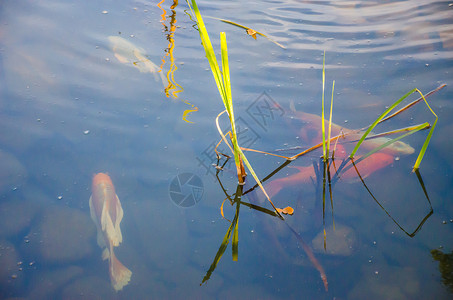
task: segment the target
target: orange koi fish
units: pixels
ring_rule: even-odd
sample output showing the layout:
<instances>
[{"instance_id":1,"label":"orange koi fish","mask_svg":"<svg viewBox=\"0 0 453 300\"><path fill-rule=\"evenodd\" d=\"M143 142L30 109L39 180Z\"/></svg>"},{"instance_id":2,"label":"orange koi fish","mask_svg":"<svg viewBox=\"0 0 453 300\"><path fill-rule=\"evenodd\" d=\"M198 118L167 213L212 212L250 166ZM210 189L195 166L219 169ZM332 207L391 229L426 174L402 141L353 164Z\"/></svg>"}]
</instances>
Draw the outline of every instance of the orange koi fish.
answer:
<instances>
[{"instance_id":1,"label":"orange koi fish","mask_svg":"<svg viewBox=\"0 0 453 300\"><path fill-rule=\"evenodd\" d=\"M298 171L298 173L282 178L274 180L268 184L265 188L269 196L272 197L278 193L284 186L291 186L309 182L316 177L315 171L313 166L301 167L303 166L294 166ZM356 164L357 169L360 175L363 179L375 172L393 163L393 156L383 153L378 152L373 154ZM340 179L348 181L353 181L359 179L356 169L352 167L343 172L338 173ZM335 175L337 165L331 164L330 167L331 176ZM351 164L350 160L345 167L346 168Z\"/></svg>"},{"instance_id":2,"label":"orange koi fish","mask_svg":"<svg viewBox=\"0 0 453 300\"><path fill-rule=\"evenodd\" d=\"M322 143L322 118L318 115L297 111L293 111L294 116L306 123L300 132L300 137L304 140L314 144ZM393 155L411 154L415 152L415 149L409 145L401 141L397 141L380 150L382 152ZM364 133L365 132L353 132L353 130L345 128L332 122L331 129L332 137L342 133L347 134L346 141L350 141L359 140ZM390 139L386 137L378 137L376 138L368 139L363 142L362 145L363 149L371 150L389 141ZM326 129L329 123L328 120L325 120ZM369 137L373 137L373 133L370 133ZM338 142L344 141L342 138Z\"/></svg>"},{"instance_id":3,"label":"orange koi fish","mask_svg":"<svg viewBox=\"0 0 453 300\"><path fill-rule=\"evenodd\" d=\"M114 255L113 248L118 246L122 241L122 235L120 227L120 223L123 217L123 211L118 196L116 195L114 186L109 176L103 173L99 173L94 176L92 184L92 193L89 202L91 217L97 228L97 243L101 248L105 248L102 254L103 260L109 259L109 272L112 285L116 292L120 290L129 283L132 273L129 269L124 266Z\"/></svg>"}]
</instances>

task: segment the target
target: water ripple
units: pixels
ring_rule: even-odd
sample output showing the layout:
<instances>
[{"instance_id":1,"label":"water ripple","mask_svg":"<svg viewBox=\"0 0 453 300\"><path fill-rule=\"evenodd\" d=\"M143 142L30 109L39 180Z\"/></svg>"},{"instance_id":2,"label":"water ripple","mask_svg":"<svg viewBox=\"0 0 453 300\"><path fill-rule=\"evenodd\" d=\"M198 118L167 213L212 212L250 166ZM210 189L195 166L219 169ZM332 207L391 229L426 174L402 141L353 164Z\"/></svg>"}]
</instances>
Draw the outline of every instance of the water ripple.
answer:
<instances>
[{"instance_id":1,"label":"water ripple","mask_svg":"<svg viewBox=\"0 0 453 300\"><path fill-rule=\"evenodd\" d=\"M446 1L412 1L314 1L271 1L261 5L267 6L259 11L251 9L242 16L248 16L244 23L266 28L266 32L272 37L290 48L298 50L315 50L324 49L332 53L374 54L379 53L386 59L418 58L426 60L433 60L449 58L453 58L453 10ZM253 3L247 7L253 7L261 4Z\"/></svg>"}]
</instances>

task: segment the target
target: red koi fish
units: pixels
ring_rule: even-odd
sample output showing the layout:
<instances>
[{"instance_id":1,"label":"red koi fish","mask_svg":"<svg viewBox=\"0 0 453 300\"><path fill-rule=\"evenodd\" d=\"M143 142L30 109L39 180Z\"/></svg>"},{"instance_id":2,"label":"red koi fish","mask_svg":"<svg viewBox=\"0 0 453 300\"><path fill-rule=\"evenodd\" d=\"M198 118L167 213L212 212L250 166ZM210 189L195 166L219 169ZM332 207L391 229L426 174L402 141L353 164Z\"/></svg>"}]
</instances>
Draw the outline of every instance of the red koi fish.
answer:
<instances>
[{"instance_id":1,"label":"red koi fish","mask_svg":"<svg viewBox=\"0 0 453 300\"><path fill-rule=\"evenodd\" d=\"M103 173L99 173L94 176L92 184L92 193L89 202L91 217L97 228L97 242L100 247L104 249L102 256L103 260L109 259L109 272L112 285L116 292L120 290L129 283L132 273L129 269L124 266L114 255L113 248L118 246L122 241L122 235L120 227L120 223L123 217L123 211L118 196L116 195L114 186L109 176Z\"/></svg>"},{"instance_id":2,"label":"red koi fish","mask_svg":"<svg viewBox=\"0 0 453 300\"><path fill-rule=\"evenodd\" d=\"M265 188L269 196L272 197L278 193L284 186L291 186L310 182L312 177L315 180L316 176L313 166L301 167L303 166L294 166L299 172L292 175L274 180L268 184ZM360 175L363 179L375 172L393 163L393 156L381 152L373 154L356 164L357 169ZM356 169L353 166L344 172L338 174L340 179L348 181L354 181L359 179ZM330 167L331 177L336 171L339 166L339 164L331 164ZM350 160L345 167L346 168L352 164Z\"/></svg>"}]
</instances>

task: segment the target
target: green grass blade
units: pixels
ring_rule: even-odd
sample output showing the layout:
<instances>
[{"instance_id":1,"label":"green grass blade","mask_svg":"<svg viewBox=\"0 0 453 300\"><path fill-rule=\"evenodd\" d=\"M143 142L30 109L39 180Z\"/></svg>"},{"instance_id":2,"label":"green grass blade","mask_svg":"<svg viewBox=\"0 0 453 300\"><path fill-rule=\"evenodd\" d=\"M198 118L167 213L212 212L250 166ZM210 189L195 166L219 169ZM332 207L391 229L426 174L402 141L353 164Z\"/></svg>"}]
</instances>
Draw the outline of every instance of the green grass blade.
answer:
<instances>
[{"instance_id":1,"label":"green grass blade","mask_svg":"<svg viewBox=\"0 0 453 300\"><path fill-rule=\"evenodd\" d=\"M232 131L232 136L233 150L238 176L239 182L242 182L242 176L246 174L241 174L241 167L240 156L238 152L239 146L237 140L236 128L235 127L233 107L232 101L230 80L227 45L225 33L220 33L221 43L221 50L222 68L223 72L221 72L208 34L201 15L195 0L192 0L193 11L189 3L189 6L195 15L199 29L201 41L206 53L207 58L209 63L220 94L225 107L228 113Z\"/></svg>"},{"instance_id":2,"label":"green grass blade","mask_svg":"<svg viewBox=\"0 0 453 300\"><path fill-rule=\"evenodd\" d=\"M222 69L224 87L226 95L225 99L227 103L226 108L229 114L230 118L234 120L233 108L232 99L231 89L230 76L229 68L228 53L226 37L226 33L222 32L220 34L221 47L221 51Z\"/></svg>"},{"instance_id":3,"label":"green grass blade","mask_svg":"<svg viewBox=\"0 0 453 300\"><path fill-rule=\"evenodd\" d=\"M234 223L232 222L224 237L220 246L212 263L209 269L203 279L201 284L202 284L208 280L209 280L212 274L216 268L218 263L223 255L228 245L231 234L232 228L233 230Z\"/></svg>"},{"instance_id":4,"label":"green grass blade","mask_svg":"<svg viewBox=\"0 0 453 300\"><path fill-rule=\"evenodd\" d=\"M325 119L324 114L325 114L324 110L325 110L324 106L324 102L325 82L325 50L324 53L323 59L322 78L322 118L321 116L322 122L322 132L323 148L324 160L328 159L327 158L326 151L326 144L325 125Z\"/></svg>"},{"instance_id":5,"label":"green grass blade","mask_svg":"<svg viewBox=\"0 0 453 300\"><path fill-rule=\"evenodd\" d=\"M421 162L424 156L428 146L433 133L438 120L438 117L431 108L422 93L417 89L417 91L421 96L429 109L436 119L435 120L421 149L413 168L413 172L414 171L418 170Z\"/></svg>"},{"instance_id":6,"label":"green grass blade","mask_svg":"<svg viewBox=\"0 0 453 300\"><path fill-rule=\"evenodd\" d=\"M224 102L225 107L227 110L231 127L232 134L233 152L237 168L239 168L240 162L239 157L239 153L236 149L240 148L237 141L237 136L235 124L235 120L233 106L232 98L230 77L228 57L228 51L227 47L226 36L224 32L220 33L221 47L222 70L225 95Z\"/></svg>"},{"instance_id":7,"label":"green grass blade","mask_svg":"<svg viewBox=\"0 0 453 300\"><path fill-rule=\"evenodd\" d=\"M240 201L238 201L236 205L236 213L234 221L233 219L234 226L234 230L232 240L232 260L234 261L238 261L238 221L239 215Z\"/></svg>"},{"instance_id":8,"label":"green grass blade","mask_svg":"<svg viewBox=\"0 0 453 300\"><path fill-rule=\"evenodd\" d=\"M284 49L286 49L286 47L279 43L275 41L266 35L251 28L237 23L233 22L229 20L217 18L211 17L212 18L217 19L222 22L233 25L246 30L253 30L255 33L264 37L278 46Z\"/></svg>"},{"instance_id":9,"label":"green grass blade","mask_svg":"<svg viewBox=\"0 0 453 300\"><path fill-rule=\"evenodd\" d=\"M257 176L251 165L244 154L240 148L239 147L240 154L242 159L246 165L249 171L257 183L260 188L263 192L269 202L274 209L277 215L282 219L284 218L282 216L273 203L262 185L261 182Z\"/></svg>"},{"instance_id":10,"label":"green grass blade","mask_svg":"<svg viewBox=\"0 0 453 300\"><path fill-rule=\"evenodd\" d=\"M222 80L222 76L210 39L202 17L195 0L192 0L192 7L188 1L188 3L190 8L193 12L196 18L199 29L200 37L204 48L206 53L206 56L210 65L214 78L223 102L225 102L226 94L224 84Z\"/></svg>"},{"instance_id":11,"label":"green grass blade","mask_svg":"<svg viewBox=\"0 0 453 300\"><path fill-rule=\"evenodd\" d=\"M420 151L419 156L418 156L413 168L413 172L414 171L418 170L421 162L424 156L428 146L438 120L436 115L436 119L433 124L423 145L421 150Z\"/></svg>"},{"instance_id":12,"label":"green grass blade","mask_svg":"<svg viewBox=\"0 0 453 300\"><path fill-rule=\"evenodd\" d=\"M327 156L325 156L325 160L326 159L330 156L330 147L331 133L332 121L333 107L334 91L335 83L335 79L333 82L332 89L332 93L330 109L329 124L328 134L326 152Z\"/></svg>"},{"instance_id":13,"label":"green grass blade","mask_svg":"<svg viewBox=\"0 0 453 300\"><path fill-rule=\"evenodd\" d=\"M237 204L235 216L228 229L216 254L216 255L209 269L203 279L201 285L208 280L216 268L218 263L223 255L228 245L233 229L235 229L238 223L240 200L242 196L243 186L238 185L235 196L234 200ZM237 248L238 236L235 241L233 237L233 245L236 240L236 246L236 261L237 259ZM233 248L233 261L234 259L234 250ZM237 233L232 234L237 236Z\"/></svg>"},{"instance_id":14,"label":"green grass blade","mask_svg":"<svg viewBox=\"0 0 453 300\"><path fill-rule=\"evenodd\" d=\"M429 123L426 122L422 124L413 129L406 133L400 136L390 140L383 144L373 149L364 155L358 160L355 163L357 164L362 160L382 149L390 145L399 140L415 133L419 131L430 127Z\"/></svg>"},{"instance_id":15,"label":"green grass blade","mask_svg":"<svg viewBox=\"0 0 453 300\"><path fill-rule=\"evenodd\" d=\"M417 90L416 88L407 93L402 97L394 103L377 118L373 123L366 131L361 138L354 148L350 155L350 158L353 158L355 154L358 150L362 143L374 127L392 110L400 103L406 98Z\"/></svg>"},{"instance_id":16,"label":"green grass blade","mask_svg":"<svg viewBox=\"0 0 453 300\"><path fill-rule=\"evenodd\" d=\"M221 53L223 73L220 71L212 45L201 15L195 0L191 0L192 6L188 3L191 10L195 15L199 29L201 39L208 60L225 107L228 113L232 131L232 135L231 139L232 141L236 166L238 174L239 183L243 184L243 179L240 177L246 175L242 173L242 164L241 159L246 165L252 175L260 187L280 218L283 218L274 205L267 194L262 185L244 154L240 148L237 139L234 117L232 98L231 93L229 69L228 60L228 56L226 38L224 33L220 34L221 42Z\"/></svg>"}]
</instances>

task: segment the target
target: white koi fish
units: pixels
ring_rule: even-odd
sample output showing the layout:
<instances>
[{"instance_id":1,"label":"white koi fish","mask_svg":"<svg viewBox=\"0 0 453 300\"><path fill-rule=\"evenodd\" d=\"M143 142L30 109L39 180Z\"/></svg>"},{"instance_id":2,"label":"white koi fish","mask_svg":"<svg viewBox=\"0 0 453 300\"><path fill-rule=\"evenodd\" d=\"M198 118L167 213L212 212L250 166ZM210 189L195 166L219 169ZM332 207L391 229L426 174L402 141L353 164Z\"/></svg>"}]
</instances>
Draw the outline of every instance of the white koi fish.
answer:
<instances>
[{"instance_id":1,"label":"white koi fish","mask_svg":"<svg viewBox=\"0 0 453 300\"><path fill-rule=\"evenodd\" d=\"M89 202L91 217L97 228L97 242L100 247L104 249L102 256L103 260L109 259L109 270L111 283L116 292L120 290L129 283L132 273L129 269L124 266L116 257L112 249L118 246L122 241L122 235L120 227L120 223L123 217L123 211L118 197L115 192L114 186L109 176L103 173L99 173L94 176L92 184L92 193Z\"/></svg>"},{"instance_id":2,"label":"white koi fish","mask_svg":"<svg viewBox=\"0 0 453 300\"><path fill-rule=\"evenodd\" d=\"M158 81L160 76L164 88L167 84L163 73L156 64L155 64L144 55L145 51L124 38L117 36L108 36L114 55L120 62L125 64L129 64L133 67L136 67L140 72L145 73L153 73L155 80Z\"/></svg>"}]
</instances>

